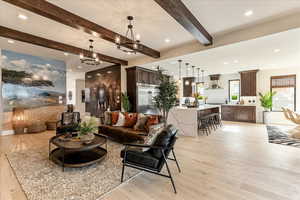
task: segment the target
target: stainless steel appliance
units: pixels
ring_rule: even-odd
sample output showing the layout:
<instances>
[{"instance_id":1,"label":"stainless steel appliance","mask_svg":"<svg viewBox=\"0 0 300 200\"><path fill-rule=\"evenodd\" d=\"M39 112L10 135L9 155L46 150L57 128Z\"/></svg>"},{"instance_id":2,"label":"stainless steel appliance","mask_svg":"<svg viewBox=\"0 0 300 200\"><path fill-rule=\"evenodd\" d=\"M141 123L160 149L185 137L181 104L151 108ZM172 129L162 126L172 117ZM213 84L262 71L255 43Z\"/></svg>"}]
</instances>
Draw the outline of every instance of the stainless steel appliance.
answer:
<instances>
[{"instance_id":1,"label":"stainless steel appliance","mask_svg":"<svg viewBox=\"0 0 300 200\"><path fill-rule=\"evenodd\" d=\"M145 84L137 83L137 112L141 113L150 114L159 114L159 110L155 107L155 102L154 97L158 95L159 91L158 87L157 85Z\"/></svg>"}]
</instances>

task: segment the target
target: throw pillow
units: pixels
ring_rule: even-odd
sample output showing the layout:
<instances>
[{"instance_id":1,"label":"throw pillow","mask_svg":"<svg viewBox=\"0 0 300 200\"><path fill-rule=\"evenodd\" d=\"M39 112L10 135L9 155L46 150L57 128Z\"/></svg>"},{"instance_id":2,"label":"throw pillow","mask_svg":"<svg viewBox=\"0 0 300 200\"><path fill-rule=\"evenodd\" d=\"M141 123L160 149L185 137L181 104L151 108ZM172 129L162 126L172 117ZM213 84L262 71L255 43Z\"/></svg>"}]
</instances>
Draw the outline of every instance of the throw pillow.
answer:
<instances>
[{"instance_id":1,"label":"throw pillow","mask_svg":"<svg viewBox=\"0 0 300 200\"><path fill-rule=\"evenodd\" d=\"M124 126L125 121L125 117L123 113L122 115L121 111L118 115L118 119L117 123L112 126Z\"/></svg>"},{"instance_id":2,"label":"throw pillow","mask_svg":"<svg viewBox=\"0 0 300 200\"><path fill-rule=\"evenodd\" d=\"M119 114L119 112L113 112L112 111L111 116L112 125L116 124L118 120Z\"/></svg>"},{"instance_id":3,"label":"throw pillow","mask_svg":"<svg viewBox=\"0 0 300 200\"><path fill-rule=\"evenodd\" d=\"M139 115L138 113L137 120L137 121L133 128L135 130L144 131L145 129L145 127L148 117L141 113Z\"/></svg>"},{"instance_id":4,"label":"throw pillow","mask_svg":"<svg viewBox=\"0 0 300 200\"><path fill-rule=\"evenodd\" d=\"M125 122L124 126L129 128L133 127L136 123L137 121L137 113L125 113Z\"/></svg>"},{"instance_id":5,"label":"throw pillow","mask_svg":"<svg viewBox=\"0 0 300 200\"><path fill-rule=\"evenodd\" d=\"M159 119L157 115L152 115L148 116L148 119L145 127L148 133L149 133L149 128L151 125L155 125L159 123Z\"/></svg>"},{"instance_id":6,"label":"throw pillow","mask_svg":"<svg viewBox=\"0 0 300 200\"><path fill-rule=\"evenodd\" d=\"M112 125L112 113L109 111L105 111L104 114L104 125Z\"/></svg>"},{"instance_id":7,"label":"throw pillow","mask_svg":"<svg viewBox=\"0 0 300 200\"><path fill-rule=\"evenodd\" d=\"M153 145L153 144L155 141L157 137L161 132L164 128L164 126L162 126L158 124L159 125L152 125L149 130L149 134L144 138L144 144L147 145ZM142 151L146 151L150 148L146 147L148 148L143 148Z\"/></svg>"}]
</instances>

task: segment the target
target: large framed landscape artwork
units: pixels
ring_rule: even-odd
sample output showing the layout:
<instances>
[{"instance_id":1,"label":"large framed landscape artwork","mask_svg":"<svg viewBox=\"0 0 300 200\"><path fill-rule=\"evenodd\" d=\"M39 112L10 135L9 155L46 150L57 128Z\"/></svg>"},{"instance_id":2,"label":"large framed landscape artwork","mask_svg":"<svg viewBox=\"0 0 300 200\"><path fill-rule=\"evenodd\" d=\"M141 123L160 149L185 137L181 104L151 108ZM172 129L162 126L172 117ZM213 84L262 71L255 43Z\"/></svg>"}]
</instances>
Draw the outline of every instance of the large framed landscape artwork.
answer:
<instances>
[{"instance_id":1,"label":"large framed landscape artwork","mask_svg":"<svg viewBox=\"0 0 300 200\"><path fill-rule=\"evenodd\" d=\"M45 121L52 119L52 120L56 119L58 114L64 109L66 98L66 64L62 61L50 59L24 54L6 50L1 50L2 85L2 100L3 110L4 130L10 130L13 116L13 111L17 108L21 108L25 110L27 123L37 120Z\"/></svg>"}]
</instances>

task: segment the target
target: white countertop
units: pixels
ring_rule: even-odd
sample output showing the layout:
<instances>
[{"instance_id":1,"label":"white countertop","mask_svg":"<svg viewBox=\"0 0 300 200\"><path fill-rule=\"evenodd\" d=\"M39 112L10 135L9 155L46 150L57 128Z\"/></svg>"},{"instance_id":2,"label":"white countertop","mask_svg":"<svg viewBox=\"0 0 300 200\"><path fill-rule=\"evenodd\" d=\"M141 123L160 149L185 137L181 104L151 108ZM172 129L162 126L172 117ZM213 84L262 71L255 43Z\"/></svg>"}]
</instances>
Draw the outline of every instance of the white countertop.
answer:
<instances>
[{"instance_id":1,"label":"white countertop","mask_svg":"<svg viewBox=\"0 0 300 200\"><path fill-rule=\"evenodd\" d=\"M214 108L218 108L221 106L219 105L210 105L204 104L206 105L201 105L197 107L188 108L188 107L183 106L179 106L175 107L175 109L186 110L202 110Z\"/></svg>"}]
</instances>

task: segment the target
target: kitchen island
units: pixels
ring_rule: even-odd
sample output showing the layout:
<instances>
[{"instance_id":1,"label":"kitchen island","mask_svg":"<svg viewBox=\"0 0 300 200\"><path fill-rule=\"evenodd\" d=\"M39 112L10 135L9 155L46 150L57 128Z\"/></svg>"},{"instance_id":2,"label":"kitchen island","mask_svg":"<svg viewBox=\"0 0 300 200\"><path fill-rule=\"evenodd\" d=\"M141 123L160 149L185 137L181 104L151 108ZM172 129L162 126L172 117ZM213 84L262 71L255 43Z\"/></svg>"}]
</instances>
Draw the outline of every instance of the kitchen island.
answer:
<instances>
[{"instance_id":1,"label":"kitchen island","mask_svg":"<svg viewBox=\"0 0 300 200\"><path fill-rule=\"evenodd\" d=\"M220 111L220 106L216 105L201 105L198 107L190 108L181 106L173 108L170 112L169 115L168 120L168 124L172 124L179 129L179 135L190 136L194 137L198 136L197 117L198 113L203 116L208 114L215 113L219 113Z\"/></svg>"}]
</instances>

